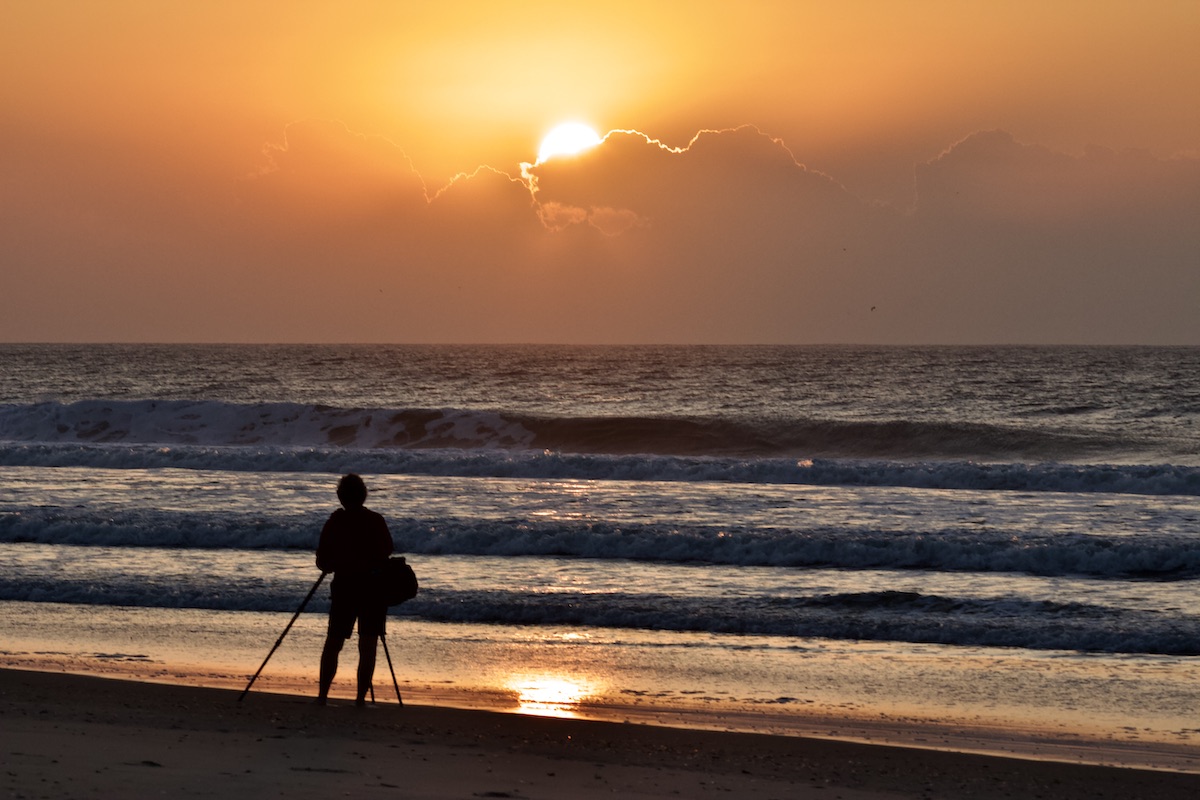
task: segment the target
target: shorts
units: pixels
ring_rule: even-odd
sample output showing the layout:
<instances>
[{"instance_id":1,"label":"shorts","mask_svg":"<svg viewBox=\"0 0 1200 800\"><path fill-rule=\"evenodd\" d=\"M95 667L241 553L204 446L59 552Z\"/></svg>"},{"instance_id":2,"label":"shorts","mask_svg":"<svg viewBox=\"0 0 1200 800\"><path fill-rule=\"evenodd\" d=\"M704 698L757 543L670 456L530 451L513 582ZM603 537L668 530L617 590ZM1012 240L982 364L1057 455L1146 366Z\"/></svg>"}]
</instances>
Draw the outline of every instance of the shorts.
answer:
<instances>
[{"instance_id":1,"label":"shorts","mask_svg":"<svg viewBox=\"0 0 1200 800\"><path fill-rule=\"evenodd\" d=\"M361 592L348 591L336 585L332 593L328 625L328 634L343 639L350 639L357 621L360 636L379 636L385 634L387 611L387 606L378 602L364 599Z\"/></svg>"}]
</instances>

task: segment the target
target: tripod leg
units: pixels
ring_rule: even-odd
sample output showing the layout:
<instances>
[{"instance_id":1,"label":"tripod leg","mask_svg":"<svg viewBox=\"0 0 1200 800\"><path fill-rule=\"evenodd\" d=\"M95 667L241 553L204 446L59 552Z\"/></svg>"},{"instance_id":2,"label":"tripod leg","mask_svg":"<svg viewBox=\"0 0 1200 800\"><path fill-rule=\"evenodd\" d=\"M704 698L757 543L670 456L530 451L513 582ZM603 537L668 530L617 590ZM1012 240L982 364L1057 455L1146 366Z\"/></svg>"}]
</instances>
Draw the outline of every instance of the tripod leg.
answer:
<instances>
[{"instance_id":1,"label":"tripod leg","mask_svg":"<svg viewBox=\"0 0 1200 800\"><path fill-rule=\"evenodd\" d=\"M304 599L260 666L238 698L239 703L250 690L251 687L263 670L271 657L281 644L283 640L322 582L327 573L323 571Z\"/></svg>"},{"instance_id":2,"label":"tripod leg","mask_svg":"<svg viewBox=\"0 0 1200 800\"><path fill-rule=\"evenodd\" d=\"M399 706L403 707L403 702L398 685L386 640L386 634L381 634L381 640L383 644L385 655L393 681L394 686L396 693Z\"/></svg>"}]
</instances>

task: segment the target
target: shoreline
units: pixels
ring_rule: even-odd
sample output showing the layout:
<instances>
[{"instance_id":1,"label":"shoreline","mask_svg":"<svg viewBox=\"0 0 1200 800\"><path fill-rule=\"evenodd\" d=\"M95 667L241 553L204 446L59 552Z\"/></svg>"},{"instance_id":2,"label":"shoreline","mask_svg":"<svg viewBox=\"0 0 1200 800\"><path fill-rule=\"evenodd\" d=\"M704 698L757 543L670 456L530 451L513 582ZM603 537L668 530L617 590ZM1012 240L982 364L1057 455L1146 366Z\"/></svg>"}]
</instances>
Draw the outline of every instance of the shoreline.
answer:
<instances>
[{"instance_id":1,"label":"shoreline","mask_svg":"<svg viewBox=\"0 0 1200 800\"><path fill-rule=\"evenodd\" d=\"M3 784L11 796L51 794L62 797L100 794L142 797L185 788L190 796L233 798L284 792L290 797L324 797L336 791L366 797L403 795L434 800L469 797L549 798L723 796L746 798L818 797L863 800L928 797L1183 798L1200 794L1200 774L1064 763L814 738L680 728L408 704L358 709L342 699L320 708L304 697L253 691L240 703L240 691L0 668L0 714L6 721L0 736L7 764Z\"/></svg>"},{"instance_id":2,"label":"shoreline","mask_svg":"<svg viewBox=\"0 0 1200 800\"><path fill-rule=\"evenodd\" d=\"M907 713L888 713L865 704L821 707L803 711L784 711L761 707L710 707L673 700L664 704L598 702L560 697L531 701L494 686L460 687L450 680L438 684L401 680L404 705L509 716L541 717L591 722L837 742L1033 761L1183 773L1200 775L1200 755L1188 736L1174 743L1130 727L1119 735L1100 727L1086 733L1080 728L1065 729L1027 717L1007 719L945 715L945 710L915 709ZM39 659L10 653L0 659L0 670L234 693L241 697L250 675L207 668L199 664L178 662L168 665L116 652L90 661L52 652ZM279 671L275 662L254 683L246 697L265 695L307 702L315 697L316 685L308 669ZM335 682L330 698L335 704L352 705L353 678L346 673ZM375 696L379 708L395 707L395 690L387 679L377 674Z\"/></svg>"}]
</instances>

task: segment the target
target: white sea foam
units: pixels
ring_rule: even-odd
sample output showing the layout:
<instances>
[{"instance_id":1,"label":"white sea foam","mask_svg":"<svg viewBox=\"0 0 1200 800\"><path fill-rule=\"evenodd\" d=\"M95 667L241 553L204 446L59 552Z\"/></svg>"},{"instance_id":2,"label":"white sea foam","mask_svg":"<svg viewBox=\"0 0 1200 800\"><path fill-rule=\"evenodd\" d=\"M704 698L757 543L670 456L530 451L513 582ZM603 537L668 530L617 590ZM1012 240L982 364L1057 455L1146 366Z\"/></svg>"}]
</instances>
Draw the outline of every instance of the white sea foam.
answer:
<instances>
[{"instance_id":1,"label":"white sea foam","mask_svg":"<svg viewBox=\"0 0 1200 800\"><path fill-rule=\"evenodd\" d=\"M962 461L929 461L907 462L843 459L742 458L694 456L575 454L494 446L485 449L298 446L258 444L237 445L108 443L0 442L0 466L125 468L178 468L233 471L334 472L354 470L370 473L490 477L559 478L844 486L892 486L933 489L963 489L991 491L1117 493L1200 496L1200 467L1160 464L977 463ZM446 423L449 429L438 441L445 442L467 430L477 432L481 423L475 416Z\"/></svg>"},{"instance_id":2,"label":"white sea foam","mask_svg":"<svg viewBox=\"0 0 1200 800\"><path fill-rule=\"evenodd\" d=\"M492 585L483 573L471 576L469 563L441 568L436 557L415 558L418 570L430 569L435 579L424 582L422 592L392 613L437 622L572 626L830 639L921 642L957 645L1178 655L1200 655L1200 622L1193 616L1151 608L1133 608L1005 595L953 596L915 589L838 592L811 586L821 580L795 580L789 592L769 585L749 590L732 570L706 576L705 583L710 592L680 590L681 578L664 571L660 588L632 584L622 591L605 590L601 596L587 586L594 571L582 572L574 583L582 588ZM86 552L60 551L53 564L18 557L19 575L0 584L0 601L68 603L86 605L283 612L291 610L311 576L289 569L284 578L257 581L229 580L230 557L152 553L131 559L128 553L88 548ZM619 585L620 565L612 565L599 577L608 586ZM325 594L313 599L310 609L317 614L328 609Z\"/></svg>"},{"instance_id":3,"label":"white sea foam","mask_svg":"<svg viewBox=\"0 0 1200 800\"><path fill-rule=\"evenodd\" d=\"M925 570L1031 574L1047 576L1088 575L1114 578L1200 579L1200 535L1185 537L1176 532L1187 520L1129 537L1120 532L1065 535L1053 532L996 530L952 526L917 531L875 526L850 527L840 526L748 528L676 522L621 522L598 519L522 520L445 517L419 519L391 516L390 527L399 551L420 554L491 556L550 556L622 561L734 565L748 567ZM143 509L33 508L0 510L0 542L198 549L268 550L311 549L324 514L273 514L257 508L254 512L206 510L190 512Z\"/></svg>"}]
</instances>

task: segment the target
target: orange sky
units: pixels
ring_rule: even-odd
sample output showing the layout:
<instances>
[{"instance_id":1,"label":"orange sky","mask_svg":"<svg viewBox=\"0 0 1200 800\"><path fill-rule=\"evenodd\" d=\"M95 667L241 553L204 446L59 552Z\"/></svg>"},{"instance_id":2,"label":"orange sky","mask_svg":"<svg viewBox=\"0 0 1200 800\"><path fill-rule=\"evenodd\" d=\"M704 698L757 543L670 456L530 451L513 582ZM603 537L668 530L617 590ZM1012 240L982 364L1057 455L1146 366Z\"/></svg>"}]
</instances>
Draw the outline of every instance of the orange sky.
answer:
<instances>
[{"instance_id":1,"label":"orange sky","mask_svg":"<svg viewBox=\"0 0 1200 800\"><path fill-rule=\"evenodd\" d=\"M167 4L151 0L45 0L6 8L0 34L1 211L0 341L1123 342L1200 344L1200 6L1193 2L1011 2L983 10L960 2L610 2L584 7L567 3L222 2ZM610 138L578 159L554 159L521 176L546 131L562 119L584 120Z\"/></svg>"}]
</instances>

